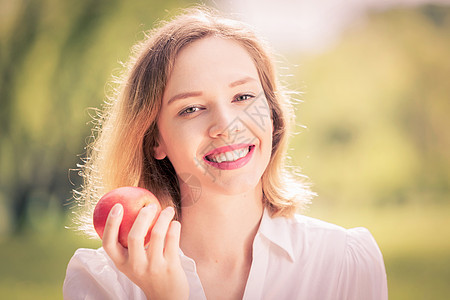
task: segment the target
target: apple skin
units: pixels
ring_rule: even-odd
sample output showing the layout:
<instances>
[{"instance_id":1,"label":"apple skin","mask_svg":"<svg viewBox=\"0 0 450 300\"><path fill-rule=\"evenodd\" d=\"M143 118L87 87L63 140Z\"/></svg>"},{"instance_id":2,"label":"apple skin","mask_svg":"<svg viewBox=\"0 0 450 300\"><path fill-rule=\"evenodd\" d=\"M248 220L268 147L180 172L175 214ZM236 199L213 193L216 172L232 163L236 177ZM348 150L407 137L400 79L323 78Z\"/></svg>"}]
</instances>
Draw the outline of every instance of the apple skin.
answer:
<instances>
[{"instance_id":1,"label":"apple skin","mask_svg":"<svg viewBox=\"0 0 450 300\"><path fill-rule=\"evenodd\" d=\"M96 205L93 214L93 221L94 227L98 235L102 238L106 221L110 211L115 204L120 203L123 207L123 218L119 230L119 242L123 247L128 248L128 234L140 210L144 207L150 204L155 204L157 208L157 213L149 229L144 241L145 246L148 244L150 237L151 230L154 225L161 210L161 206L157 198L151 192L146 189L137 187L119 187L103 195Z\"/></svg>"}]
</instances>

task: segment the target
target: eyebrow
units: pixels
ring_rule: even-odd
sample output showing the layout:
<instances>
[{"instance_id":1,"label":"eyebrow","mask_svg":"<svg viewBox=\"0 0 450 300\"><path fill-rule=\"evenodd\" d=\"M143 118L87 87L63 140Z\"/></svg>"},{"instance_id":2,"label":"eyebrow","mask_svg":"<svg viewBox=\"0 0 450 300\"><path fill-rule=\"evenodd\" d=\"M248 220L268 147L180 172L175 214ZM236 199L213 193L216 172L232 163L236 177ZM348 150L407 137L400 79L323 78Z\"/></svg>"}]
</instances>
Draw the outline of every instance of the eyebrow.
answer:
<instances>
[{"instance_id":1,"label":"eyebrow","mask_svg":"<svg viewBox=\"0 0 450 300\"><path fill-rule=\"evenodd\" d=\"M192 97L197 97L202 95L203 93L199 91L195 91L193 92L187 92L178 94L174 96L169 99L168 104L172 103L172 102L177 100L184 99Z\"/></svg>"},{"instance_id":2,"label":"eyebrow","mask_svg":"<svg viewBox=\"0 0 450 300\"><path fill-rule=\"evenodd\" d=\"M248 76L233 82L229 84L229 86L230 88L245 84L246 83L252 81L258 81L255 78Z\"/></svg>"},{"instance_id":3,"label":"eyebrow","mask_svg":"<svg viewBox=\"0 0 450 300\"><path fill-rule=\"evenodd\" d=\"M203 95L204 94L200 91L194 91L190 92L186 92L178 94L172 97L168 100L168 105L175 101L192 97L198 97ZM251 81L258 81L254 78L249 76L243 78L230 83L229 86L231 88L244 84Z\"/></svg>"}]
</instances>

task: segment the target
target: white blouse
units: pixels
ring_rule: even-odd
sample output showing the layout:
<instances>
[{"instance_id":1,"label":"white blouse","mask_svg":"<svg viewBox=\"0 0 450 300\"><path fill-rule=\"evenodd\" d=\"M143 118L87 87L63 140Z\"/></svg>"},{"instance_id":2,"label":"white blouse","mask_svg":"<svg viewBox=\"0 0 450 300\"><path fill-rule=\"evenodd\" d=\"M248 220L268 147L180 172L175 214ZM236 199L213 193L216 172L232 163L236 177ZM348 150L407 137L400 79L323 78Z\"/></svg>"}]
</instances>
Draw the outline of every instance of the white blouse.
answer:
<instances>
[{"instance_id":1,"label":"white blouse","mask_svg":"<svg viewBox=\"0 0 450 300\"><path fill-rule=\"evenodd\" d=\"M387 279L382 255L374 239L366 228L347 229L309 217L298 215L291 219L280 217L273 218L265 211L253 244L253 260L243 298L248 300L267 299L287 300L300 299L345 299L364 300L387 299ZM143 291L117 269L103 249L78 249L68 264L63 290L64 299L146 299ZM195 262L180 251L181 262L190 286L190 300L206 299L196 268Z\"/></svg>"}]
</instances>

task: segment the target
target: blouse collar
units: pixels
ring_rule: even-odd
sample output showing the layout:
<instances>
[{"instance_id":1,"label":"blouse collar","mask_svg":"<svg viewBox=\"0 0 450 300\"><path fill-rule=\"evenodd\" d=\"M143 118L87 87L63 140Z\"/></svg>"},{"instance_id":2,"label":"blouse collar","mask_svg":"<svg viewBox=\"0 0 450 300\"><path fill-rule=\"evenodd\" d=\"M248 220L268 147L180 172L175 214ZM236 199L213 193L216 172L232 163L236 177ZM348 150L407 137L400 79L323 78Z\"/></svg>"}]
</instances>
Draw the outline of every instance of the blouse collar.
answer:
<instances>
[{"instance_id":1,"label":"blouse collar","mask_svg":"<svg viewBox=\"0 0 450 300\"><path fill-rule=\"evenodd\" d=\"M260 235L279 248L288 256L286 258L293 262L295 261L293 242L294 242L291 236L291 228L289 225L290 219L283 217L271 217L266 207L263 214L256 238ZM192 272L196 272L196 266L194 261L190 258L184 255L181 249L179 249L180 256L182 257L182 264L184 269Z\"/></svg>"},{"instance_id":2,"label":"blouse collar","mask_svg":"<svg viewBox=\"0 0 450 300\"><path fill-rule=\"evenodd\" d=\"M289 225L290 219L283 217L271 217L267 209L265 207L261 223L258 232L263 236L282 250L287 254L289 259L294 263L295 257L293 247L293 240L291 236L290 227Z\"/></svg>"}]
</instances>

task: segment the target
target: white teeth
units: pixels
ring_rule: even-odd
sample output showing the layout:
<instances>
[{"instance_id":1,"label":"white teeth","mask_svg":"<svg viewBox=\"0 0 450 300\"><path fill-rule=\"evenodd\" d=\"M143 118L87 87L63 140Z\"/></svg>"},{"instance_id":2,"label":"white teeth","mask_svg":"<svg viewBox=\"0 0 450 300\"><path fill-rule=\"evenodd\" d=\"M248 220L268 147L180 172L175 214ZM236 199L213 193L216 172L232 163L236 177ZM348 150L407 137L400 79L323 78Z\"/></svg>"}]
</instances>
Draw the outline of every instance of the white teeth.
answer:
<instances>
[{"instance_id":1,"label":"white teeth","mask_svg":"<svg viewBox=\"0 0 450 300\"><path fill-rule=\"evenodd\" d=\"M240 158L239 154L239 150L236 150L231 152L233 160L236 160Z\"/></svg>"},{"instance_id":2,"label":"white teeth","mask_svg":"<svg viewBox=\"0 0 450 300\"><path fill-rule=\"evenodd\" d=\"M248 146L247 148L237 149L236 150L218 154L213 156L209 156L208 159L211 161L219 163L226 161L228 162L235 161L247 155L249 151L249 150Z\"/></svg>"},{"instance_id":3,"label":"white teeth","mask_svg":"<svg viewBox=\"0 0 450 300\"><path fill-rule=\"evenodd\" d=\"M231 152L226 152L225 154L227 162L228 161L234 161L235 159L233 157L233 153Z\"/></svg>"},{"instance_id":4,"label":"white teeth","mask_svg":"<svg viewBox=\"0 0 450 300\"><path fill-rule=\"evenodd\" d=\"M225 153L223 153L219 155L217 159L217 160L219 163L227 160Z\"/></svg>"}]
</instances>

